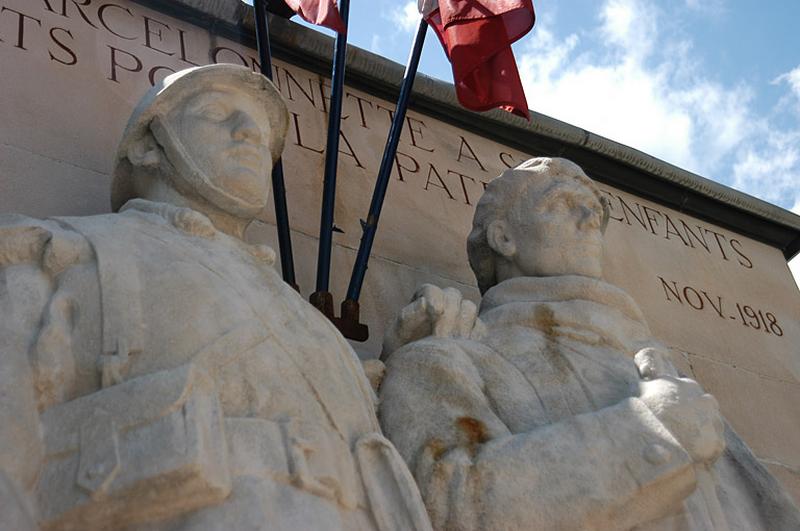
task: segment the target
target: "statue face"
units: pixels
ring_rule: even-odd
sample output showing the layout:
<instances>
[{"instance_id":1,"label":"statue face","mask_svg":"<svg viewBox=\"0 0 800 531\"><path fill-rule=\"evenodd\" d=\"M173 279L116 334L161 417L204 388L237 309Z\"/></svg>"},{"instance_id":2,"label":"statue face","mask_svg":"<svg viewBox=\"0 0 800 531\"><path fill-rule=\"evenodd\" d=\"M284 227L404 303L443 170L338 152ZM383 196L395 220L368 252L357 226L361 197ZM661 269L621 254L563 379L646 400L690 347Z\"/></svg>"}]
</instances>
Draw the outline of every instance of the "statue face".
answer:
<instances>
[{"instance_id":1,"label":"statue face","mask_svg":"<svg viewBox=\"0 0 800 531\"><path fill-rule=\"evenodd\" d=\"M509 218L510 231L517 251L513 258L517 270L524 276L580 275L598 278L602 276L603 237L602 228L602 205L591 189L575 180L557 184L542 194L533 193L515 203Z\"/></svg>"},{"instance_id":2,"label":"statue face","mask_svg":"<svg viewBox=\"0 0 800 531\"><path fill-rule=\"evenodd\" d=\"M268 117L265 110L245 94L232 88L214 87L191 97L168 115L167 119L174 136L173 141L181 145L179 150L207 184L239 200L249 208L262 208L266 205L269 189L269 173L272 167L271 155L268 146ZM213 198L199 191L213 202Z\"/></svg>"}]
</instances>

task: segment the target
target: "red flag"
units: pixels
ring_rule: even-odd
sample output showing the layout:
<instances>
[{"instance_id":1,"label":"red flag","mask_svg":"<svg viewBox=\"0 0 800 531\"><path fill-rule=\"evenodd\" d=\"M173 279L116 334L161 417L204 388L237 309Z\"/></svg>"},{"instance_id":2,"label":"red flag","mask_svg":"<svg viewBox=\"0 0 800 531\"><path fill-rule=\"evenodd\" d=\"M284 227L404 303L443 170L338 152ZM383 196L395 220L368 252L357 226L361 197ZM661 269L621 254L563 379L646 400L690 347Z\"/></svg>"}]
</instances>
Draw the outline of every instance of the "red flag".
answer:
<instances>
[{"instance_id":1,"label":"red flag","mask_svg":"<svg viewBox=\"0 0 800 531\"><path fill-rule=\"evenodd\" d=\"M435 31L452 65L456 93L461 104L470 110L483 111L498 107L528 119L530 114L512 50L511 44L526 34L534 26L535 16L532 0L418 0L419 9L427 22Z\"/></svg>"},{"instance_id":2,"label":"red flag","mask_svg":"<svg viewBox=\"0 0 800 531\"><path fill-rule=\"evenodd\" d=\"M323 26L342 34L346 33L346 28L337 8L335 0L284 0L287 5L305 20L313 24Z\"/></svg>"}]
</instances>

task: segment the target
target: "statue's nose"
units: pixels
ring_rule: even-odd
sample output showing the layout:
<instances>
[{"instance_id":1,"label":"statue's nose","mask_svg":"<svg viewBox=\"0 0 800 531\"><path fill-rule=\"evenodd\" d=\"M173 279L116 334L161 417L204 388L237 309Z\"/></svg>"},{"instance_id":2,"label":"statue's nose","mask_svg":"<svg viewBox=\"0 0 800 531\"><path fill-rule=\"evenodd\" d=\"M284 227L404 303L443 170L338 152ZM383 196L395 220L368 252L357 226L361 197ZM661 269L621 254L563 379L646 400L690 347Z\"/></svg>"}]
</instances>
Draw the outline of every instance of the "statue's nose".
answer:
<instances>
[{"instance_id":1,"label":"statue's nose","mask_svg":"<svg viewBox=\"0 0 800 531\"><path fill-rule=\"evenodd\" d=\"M232 132L233 140L242 141L248 141L254 143L259 143L261 139L261 134L260 129L257 123L249 114L239 111L234 118L234 126Z\"/></svg>"}]
</instances>

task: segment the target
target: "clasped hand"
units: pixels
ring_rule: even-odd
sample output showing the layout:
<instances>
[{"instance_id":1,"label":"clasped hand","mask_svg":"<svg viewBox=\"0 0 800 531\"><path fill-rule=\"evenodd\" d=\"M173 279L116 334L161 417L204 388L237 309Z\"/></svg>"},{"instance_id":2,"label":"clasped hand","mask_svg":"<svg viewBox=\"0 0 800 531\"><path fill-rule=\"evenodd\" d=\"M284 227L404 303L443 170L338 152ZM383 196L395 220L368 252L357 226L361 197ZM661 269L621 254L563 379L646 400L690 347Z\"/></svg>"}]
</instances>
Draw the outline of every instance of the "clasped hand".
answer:
<instances>
[{"instance_id":1,"label":"clasped hand","mask_svg":"<svg viewBox=\"0 0 800 531\"><path fill-rule=\"evenodd\" d=\"M479 339L483 334L486 326L479 320L477 306L472 301L465 299L460 291L454 288L442 288L426 283L417 291L408 305L403 308L397 317L388 328L384 338L382 357L384 359L396 350L409 343L427 337L443 337L467 339Z\"/></svg>"},{"instance_id":2,"label":"clasped hand","mask_svg":"<svg viewBox=\"0 0 800 531\"><path fill-rule=\"evenodd\" d=\"M711 395L704 392L698 383L691 379L680 377L670 362L666 353L661 349L647 348L639 351L634 358L642 378L640 385L640 398L685 449L695 463L710 465L721 455L725 448L724 435L724 425L716 399Z\"/></svg>"}]
</instances>

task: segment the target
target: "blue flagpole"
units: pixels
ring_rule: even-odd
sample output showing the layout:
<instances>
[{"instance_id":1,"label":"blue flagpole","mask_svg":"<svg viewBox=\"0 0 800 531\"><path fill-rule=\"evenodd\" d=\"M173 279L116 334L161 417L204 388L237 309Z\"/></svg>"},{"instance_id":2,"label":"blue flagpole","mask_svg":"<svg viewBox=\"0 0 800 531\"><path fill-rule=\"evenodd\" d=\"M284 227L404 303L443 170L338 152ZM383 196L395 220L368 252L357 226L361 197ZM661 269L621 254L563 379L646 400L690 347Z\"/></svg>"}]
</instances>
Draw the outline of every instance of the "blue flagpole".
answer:
<instances>
[{"instance_id":1,"label":"blue flagpole","mask_svg":"<svg viewBox=\"0 0 800 531\"><path fill-rule=\"evenodd\" d=\"M332 239L334 228L334 214L341 114L342 110L347 46L347 32L339 33L336 38L331 81L331 90L325 159L323 189L316 280L316 290L310 297L310 302L330 319L334 319L333 300L329 290L329 281L331 265ZM349 11L349 0L339 0L338 4L339 11L346 30L348 25Z\"/></svg>"},{"instance_id":2,"label":"blue flagpole","mask_svg":"<svg viewBox=\"0 0 800 531\"><path fill-rule=\"evenodd\" d=\"M282 161L278 159L272 170L272 183L279 247L282 274L284 281L299 291L295 275L290 228ZM272 81L272 72L271 55L267 14L267 0L255 0L253 4L255 17L256 37L260 62L260 72Z\"/></svg>"},{"instance_id":3,"label":"blue flagpole","mask_svg":"<svg viewBox=\"0 0 800 531\"><path fill-rule=\"evenodd\" d=\"M368 329L366 325L359 323L359 298L376 232L381 211L386 195L392 168L404 122L411 92L416 75L428 25L423 17L418 27L413 47L408 59L395 112L393 117L366 221L362 221L363 232L348 288L346 300L341 305L341 319L337 319L337 325L346 337L359 341L365 341L368 337Z\"/></svg>"}]
</instances>

